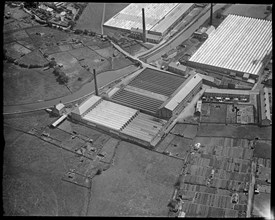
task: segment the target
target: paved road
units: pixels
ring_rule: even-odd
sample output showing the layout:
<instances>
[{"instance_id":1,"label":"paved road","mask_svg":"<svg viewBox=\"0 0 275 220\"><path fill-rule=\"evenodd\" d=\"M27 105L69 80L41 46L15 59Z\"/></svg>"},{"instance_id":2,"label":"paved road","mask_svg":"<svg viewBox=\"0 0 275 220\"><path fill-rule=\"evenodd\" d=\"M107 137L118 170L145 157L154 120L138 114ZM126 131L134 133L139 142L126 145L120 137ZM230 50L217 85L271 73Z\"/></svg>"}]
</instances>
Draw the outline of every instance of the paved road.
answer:
<instances>
[{"instance_id":1,"label":"paved road","mask_svg":"<svg viewBox=\"0 0 275 220\"><path fill-rule=\"evenodd\" d=\"M10 114L28 112L44 109L51 107L60 102L60 101L65 104L70 103L89 95L93 93L94 91L94 81L92 80L91 82L84 85L81 89L74 93L64 97L51 100L47 101L43 101L35 103L19 105L11 106L4 106L3 110L3 114ZM132 65L121 69L113 71L110 71L104 72L98 75L97 78L98 88L102 87L108 84L137 70L138 69L136 66Z\"/></svg>"},{"instance_id":2,"label":"paved road","mask_svg":"<svg viewBox=\"0 0 275 220\"><path fill-rule=\"evenodd\" d=\"M174 37L170 40L165 43L155 51L154 52L147 55L139 56L139 58L144 60L148 63L150 63L158 59L165 53L174 48L175 48L190 37L193 33L195 31L209 18L209 11L210 7L207 7L200 13L203 14L197 21L195 20L192 22L184 29ZM227 5L228 4L215 4L213 8L213 13L223 7Z\"/></svg>"}]
</instances>

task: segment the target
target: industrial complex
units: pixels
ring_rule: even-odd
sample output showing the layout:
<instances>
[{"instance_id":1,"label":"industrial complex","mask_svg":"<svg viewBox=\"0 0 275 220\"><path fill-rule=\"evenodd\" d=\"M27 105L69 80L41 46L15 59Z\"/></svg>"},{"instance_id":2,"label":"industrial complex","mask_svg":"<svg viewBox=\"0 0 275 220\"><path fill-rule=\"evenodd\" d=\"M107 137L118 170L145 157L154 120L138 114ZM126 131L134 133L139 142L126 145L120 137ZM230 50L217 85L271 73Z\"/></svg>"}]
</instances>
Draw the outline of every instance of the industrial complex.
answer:
<instances>
[{"instance_id":1,"label":"industrial complex","mask_svg":"<svg viewBox=\"0 0 275 220\"><path fill-rule=\"evenodd\" d=\"M259 217L274 219L270 206L271 181L272 82L272 21L267 19L272 16L272 6L268 5L252 7L261 10L261 16L249 16L250 11L234 13L235 4L155 3L86 3L71 4L63 3L15 3L6 4L4 43L4 123L5 149L4 157L3 198L6 215L66 215L101 216L150 216L222 218ZM22 65L25 59L32 64L26 66ZM26 53L19 53L26 45ZM43 16L37 24L37 15ZM95 29L88 30L89 25Z\"/></svg>"},{"instance_id":2,"label":"industrial complex","mask_svg":"<svg viewBox=\"0 0 275 220\"><path fill-rule=\"evenodd\" d=\"M259 74L263 69L272 56L272 21L234 15L229 14L225 19L188 61L188 65L199 68L206 69L241 78L249 82L253 82L257 81Z\"/></svg>"}]
</instances>

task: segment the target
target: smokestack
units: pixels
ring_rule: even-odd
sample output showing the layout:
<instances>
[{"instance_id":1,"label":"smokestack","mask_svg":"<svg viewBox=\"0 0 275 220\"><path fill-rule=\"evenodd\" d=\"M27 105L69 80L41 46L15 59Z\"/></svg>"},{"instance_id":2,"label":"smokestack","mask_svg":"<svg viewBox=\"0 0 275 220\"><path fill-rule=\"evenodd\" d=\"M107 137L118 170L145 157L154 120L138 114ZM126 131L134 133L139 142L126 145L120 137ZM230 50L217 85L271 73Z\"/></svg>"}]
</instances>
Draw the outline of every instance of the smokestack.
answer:
<instances>
[{"instance_id":1,"label":"smokestack","mask_svg":"<svg viewBox=\"0 0 275 220\"><path fill-rule=\"evenodd\" d=\"M95 93L98 97L98 90L96 76L96 72L94 68L93 71L94 78L95 88Z\"/></svg>"},{"instance_id":2,"label":"smokestack","mask_svg":"<svg viewBox=\"0 0 275 220\"><path fill-rule=\"evenodd\" d=\"M144 8L142 8L142 16L143 30L143 42L146 42L146 32L145 19L145 15Z\"/></svg>"},{"instance_id":3,"label":"smokestack","mask_svg":"<svg viewBox=\"0 0 275 220\"><path fill-rule=\"evenodd\" d=\"M213 11L213 3L211 3L210 12L210 25L212 25L212 21Z\"/></svg>"}]
</instances>

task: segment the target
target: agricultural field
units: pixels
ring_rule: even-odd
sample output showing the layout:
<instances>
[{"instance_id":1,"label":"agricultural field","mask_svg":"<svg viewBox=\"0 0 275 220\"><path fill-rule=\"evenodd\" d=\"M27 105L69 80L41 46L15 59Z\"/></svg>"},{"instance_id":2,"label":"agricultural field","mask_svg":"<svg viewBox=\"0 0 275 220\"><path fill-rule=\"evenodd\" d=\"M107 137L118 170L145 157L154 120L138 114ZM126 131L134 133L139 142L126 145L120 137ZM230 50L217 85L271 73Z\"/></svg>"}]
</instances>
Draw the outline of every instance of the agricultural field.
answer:
<instances>
[{"instance_id":1,"label":"agricultural field","mask_svg":"<svg viewBox=\"0 0 275 220\"><path fill-rule=\"evenodd\" d=\"M86 29L97 33L101 33L101 25L102 21L103 11L104 4L105 4L105 18L103 18L103 23L108 20L128 5L129 5L129 3L88 3L82 14L78 20L75 29L79 29L83 30Z\"/></svg>"},{"instance_id":2,"label":"agricultural field","mask_svg":"<svg viewBox=\"0 0 275 220\"><path fill-rule=\"evenodd\" d=\"M244 217L248 201L248 195L243 192L247 184L250 180L250 169L253 153L253 149L249 149L249 142L245 139L237 139L217 137L213 138L209 137L196 137L193 141L201 144L199 149L191 153L188 157L184 172L186 175L181 176L179 179L179 189L176 195L183 198L184 202L183 206L183 210L186 214L186 217ZM239 199L237 203L232 203L232 196L234 192L238 193Z\"/></svg>"},{"instance_id":3,"label":"agricultural field","mask_svg":"<svg viewBox=\"0 0 275 220\"><path fill-rule=\"evenodd\" d=\"M121 142L116 151L113 166L106 171L103 171L101 175L94 178L92 187L91 198L88 210L88 215L99 216L167 216L168 209L167 204L173 193L173 186L179 173L182 162L178 160L153 152L147 150L135 145L125 142Z\"/></svg>"},{"instance_id":4,"label":"agricultural field","mask_svg":"<svg viewBox=\"0 0 275 220\"><path fill-rule=\"evenodd\" d=\"M215 136L213 137L220 136L227 137L242 138L253 139L258 137L260 139L264 139L271 140L272 135L271 131L272 133L271 127L259 127L256 125L233 125L227 124L229 125L215 124L201 124L199 127L197 135L200 136Z\"/></svg>"},{"instance_id":5,"label":"agricultural field","mask_svg":"<svg viewBox=\"0 0 275 220\"><path fill-rule=\"evenodd\" d=\"M66 87L61 85L57 82L55 77L51 70L44 71L40 69L24 69L12 64L4 64L3 75L3 104L8 105L23 104L36 102L39 100L47 100L64 96L70 94L70 93Z\"/></svg>"},{"instance_id":6,"label":"agricultural field","mask_svg":"<svg viewBox=\"0 0 275 220\"><path fill-rule=\"evenodd\" d=\"M48 100L68 95L79 90L85 84L93 79L92 69L96 68L97 74L114 69L116 70L133 64L130 60L122 56L120 52L116 51L117 56L111 59L113 54L109 52L113 50L110 42L104 42L99 38L62 32L62 31L41 26L35 26L24 29L4 33L4 46L7 56L17 60L17 65L4 62L4 105L26 104L36 102L40 100ZM41 68L49 63L51 59L55 59L56 63L61 65L61 69L69 79L67 85L62 85L57 81L57 77L53 73L53 67L46 70ZM28 70L29 65L40 65L40 67L35 67Z\"/></svg>"},{"instance_id":7,"label":"agricultural field","mask_svg":"<svg viewBox=\"0 0 275 220\"><path fill-rule=\"evenodd\" d=\"M254 151L254 157L264 158L269 159L271 159L271 141L264 141L258 140L256 143Z\"/></svg>"},{"instance_id":8,"label":"agricultural field","mask_svg":"<svg viewBox=\"0 0 275 220\"><path fill-rule=\"evenodd\" d=\"M61 178L66 170L78 162L78 158L73 154L67 151L62 150L56 147L30 135L16 131L8 127L4 126L4 136L5 142L3 170L3 207L4 215L13 216L11 215L30 216L55 216L59 215L66 216L78 216L85 215L87 189L62 181ZM35 126L45 126L46 114L41 112L37 115L32 114L32 116L4 119L6 122L9 121L11 125L16 125L25 123L24 130Z\"/></svg>"},{"instance_id":9,"label":"agricultural field","mask_svg":"<svg viewBox=\"0 0 275 220\"><path fill-rule=\"evenodd\" d=\"M112 17L118 13L123 9L129 5L129 3L106 3L105 13L105 17L104 21L107 21Z\"/></svg>"}]
</instances>

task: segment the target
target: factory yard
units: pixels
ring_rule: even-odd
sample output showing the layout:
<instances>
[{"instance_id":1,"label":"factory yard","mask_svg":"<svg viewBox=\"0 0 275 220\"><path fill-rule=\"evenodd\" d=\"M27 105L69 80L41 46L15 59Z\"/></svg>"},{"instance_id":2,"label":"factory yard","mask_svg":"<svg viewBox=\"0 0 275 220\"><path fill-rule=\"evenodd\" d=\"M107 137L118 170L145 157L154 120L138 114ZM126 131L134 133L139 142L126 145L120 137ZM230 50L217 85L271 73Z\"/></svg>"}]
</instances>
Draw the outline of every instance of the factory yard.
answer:
<instances>
[{"instance_id":1,"label":"factory yard","mask_svg":"<svg viewBox=\"0 0 275 220\"><path fill-rule=\"evenodd\" d=\"M253 105L242 105L234 104L207 103L203 103L202 106L202 113L200 118L200 122L203 123L213 123L232 124L256 124Z\"/></svg>"}]
</instances>

